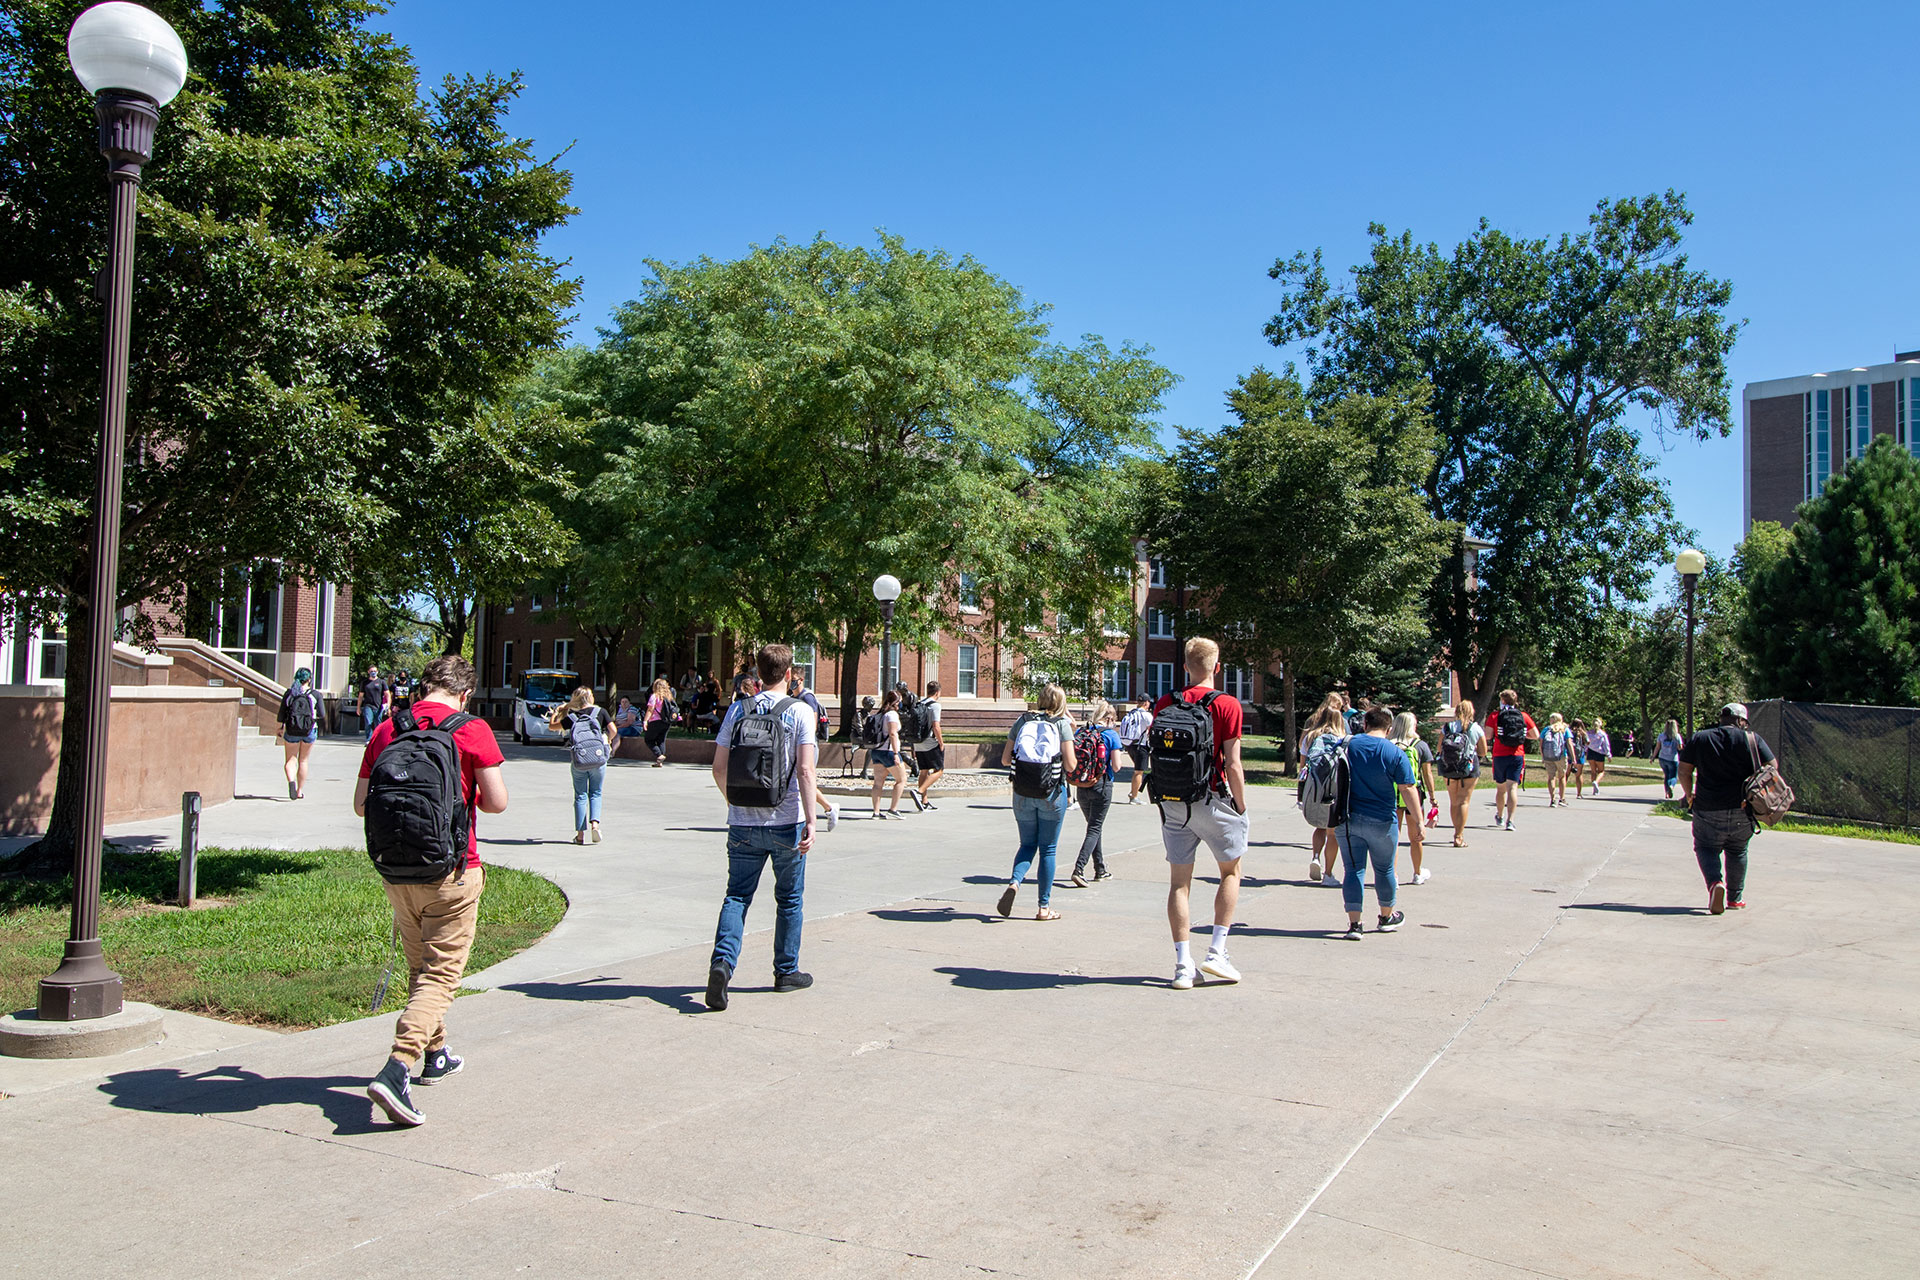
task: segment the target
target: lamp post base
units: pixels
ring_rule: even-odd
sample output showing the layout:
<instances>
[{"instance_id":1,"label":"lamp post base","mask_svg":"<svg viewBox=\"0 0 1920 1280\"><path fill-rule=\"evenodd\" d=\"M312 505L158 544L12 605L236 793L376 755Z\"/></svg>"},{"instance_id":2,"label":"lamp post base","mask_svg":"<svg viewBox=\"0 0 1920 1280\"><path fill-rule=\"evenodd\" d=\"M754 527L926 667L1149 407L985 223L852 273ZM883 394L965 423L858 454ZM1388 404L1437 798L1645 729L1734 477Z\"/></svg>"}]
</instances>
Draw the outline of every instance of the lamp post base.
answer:
<instances>
[{"instance_id":1,"label":"lamp post base","mask_svg":"<svg viewBox=\"0 0 1920 1280\"><path fill-rule=\"evenodd\" d=\"M37 1007L39 1020L43 1022L69 1022L108 1017L120 1013L123 1006L122 979L105 964L98 938L67 942L63 961L59 968L40 982Z\"/></svg>"}]
</instances>

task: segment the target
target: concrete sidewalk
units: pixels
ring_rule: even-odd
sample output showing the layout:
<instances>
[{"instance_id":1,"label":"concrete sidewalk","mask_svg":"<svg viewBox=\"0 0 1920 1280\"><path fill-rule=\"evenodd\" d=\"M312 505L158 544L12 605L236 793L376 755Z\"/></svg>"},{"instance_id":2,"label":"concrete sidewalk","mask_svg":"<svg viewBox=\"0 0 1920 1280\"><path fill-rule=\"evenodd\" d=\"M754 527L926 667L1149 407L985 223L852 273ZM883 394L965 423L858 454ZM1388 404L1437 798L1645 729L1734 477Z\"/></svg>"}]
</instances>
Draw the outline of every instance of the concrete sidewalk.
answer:
<instances>
[{"instance_id":1,"label":"concrete sidewalk","mask_svg":"<svg viewBox=\"0 0 1920 1280\"><path fill-rule=\"evenodd\" d=\"M43 1226L8 1241L18 1273L105 1276L445 1275L1222 1277L1271 1276L1910 1276L1920 1243L1914 941L1902 926L1916 899L1911 848L1768 833L1758 840L1749 911L1708 918L1682 823L1648 815L1651 793L1616 792L1565 811L1523 806L1517 833L1474 829L1468 850L1433 849L1434 881L1402 892L1407 929L1346 942L1337 891L1305 884L1305 834L1286 789L1259 788L1235 953L1244 983L1173 993L1152 809L1116 809L1117 880L1054 893L1063 921L1001 920L990 909L1012 845L1005 801L836 831L811 863L804 963L820 984L790 996L767 992L768 935L749 936L733 1008L710 1015L698 1003L720 875L718 834L621 827L631 847L496 846L525 857L629 867L635 945L620 958L513 979L458 1003L450 1020L467 1071L418 1097L430 1123L410 1133L372 1124L361 1088L385 1051L389 1020L354 1022L0 1102L10 1220ZM636 781L661 826L717 826L716 798L697 775L661 769ZM105 1189L113 1210L102 1219L74 1208ZM544 784L513 774L516 805Z\"/></svg>"}]
</instances>

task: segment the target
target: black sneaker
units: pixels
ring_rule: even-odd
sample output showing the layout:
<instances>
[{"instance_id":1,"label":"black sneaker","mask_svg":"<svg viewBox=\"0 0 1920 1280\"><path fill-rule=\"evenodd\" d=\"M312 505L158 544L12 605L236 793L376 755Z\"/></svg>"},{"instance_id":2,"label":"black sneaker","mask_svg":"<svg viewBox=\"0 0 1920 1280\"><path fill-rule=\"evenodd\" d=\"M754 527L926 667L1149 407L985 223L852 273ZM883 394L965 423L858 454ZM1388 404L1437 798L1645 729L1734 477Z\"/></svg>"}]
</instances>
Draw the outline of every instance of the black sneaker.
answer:
<instances>
[{"instance_id":1,"label":"black sneaker","mask_svg":"<svg viewBox=\"0 0 1920 1280\"><path fill-rule=\"evenodd\" d=\"M1405 921L1404 912L1395 909L1390 915L1378 916L1377 930L1381 932L1390 932L1397 931Z\"/></svg>"},{"instance_id":2,"label":"black sneaker","mask_svg":"<svg viewBox=\"0 0 1920 1280\"><path fill-rule=\"evenodd\" d=\"M1356 920L1349 923L1344 935L1347 940L1361 940L1364 936L1364 929L1362 923Z\"/></svg>"},{"instance_id":3,"label":"black sneaker","mask_svg":"<svg viewBox=\"0 0 1920 1280\"><path fill-rule=\"evenodd\" d=\"M710 968L705 1000L707 1007L714 1011L723 1011L729 1006L728 987L732 974L732 969L723 963Z\"/></svg>"},{"instance_id":4,"label":"black sneaker","mask_svg":"<svg viewBox=\"0 0 1920 1280\"><path fill-rule=\"evenodd\" d=\"M813 983L813 976L804 972L796 971L792 973L774 975L774 992L782 992L802 990L810 987Z\"/></svg>"},{"instance_id":5,"label":"black sneaker","mask_svg":"<svg viewBox=\"0 0 1920 1280\"><path fill-rule=\"evenodd\" d=\"M916 807L917 810L923 811L927 808L925 801L917 790L909 789L908 793Z\"/></svg>"},{"instance_id":6,"label":"black sneaker","mask_svg":"<svg viewBox=\"0 0 1920 1280\"><path fill-rule=\"evenodd\" d=\"M297 800L299 796L296 782L288 781L288 794L290 800Z\"/></svg>"},{"instance_id":7,"label":"black sneaker","mask_svg":"<svg viewBox=\"0 0 1920 1280\"><path fill-rule=\"evenodd\" d=\"M368 1096L396 1124L412 1127L424 1124L425 1116L414 1107L411 1100L407 1065L398 1059L390 1058L382 1072L371 1081L366 1090Z\"/></svg>"},{"instance_id":8,"label":"black sneaker","mask_svg":"<svg viewBox=\"0 0 1920 1280\"><path fill-rule=\"evenodd\" d=\"M424 1085L432 1085L447 1077L460 1071L464 1065L464 1061L461 1057L451 1054L443 1048L426 1053L417 1083Z\"/></svg>"}]
</instances>

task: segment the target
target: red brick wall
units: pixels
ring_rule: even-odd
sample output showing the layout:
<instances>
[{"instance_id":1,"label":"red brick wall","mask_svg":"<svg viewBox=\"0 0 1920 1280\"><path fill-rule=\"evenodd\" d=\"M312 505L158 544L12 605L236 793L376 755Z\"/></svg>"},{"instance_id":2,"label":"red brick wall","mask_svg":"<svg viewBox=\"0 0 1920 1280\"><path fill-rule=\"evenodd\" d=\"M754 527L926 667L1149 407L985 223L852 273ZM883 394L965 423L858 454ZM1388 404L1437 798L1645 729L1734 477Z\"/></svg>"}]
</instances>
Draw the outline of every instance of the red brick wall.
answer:
<instances>
[{"instance_id":1,"label":"red brick wall","mask_svg":"<svg viewBox=\"0 0 1920 1280\"><path fill-rule=\"evenodd\" d=\"M1748 406L1748 448L1750 519L1792 525L1796 506L1802 501L1804 482L1804 409L1801 394L1751 400Z\"/></svg>"}]
</instances>

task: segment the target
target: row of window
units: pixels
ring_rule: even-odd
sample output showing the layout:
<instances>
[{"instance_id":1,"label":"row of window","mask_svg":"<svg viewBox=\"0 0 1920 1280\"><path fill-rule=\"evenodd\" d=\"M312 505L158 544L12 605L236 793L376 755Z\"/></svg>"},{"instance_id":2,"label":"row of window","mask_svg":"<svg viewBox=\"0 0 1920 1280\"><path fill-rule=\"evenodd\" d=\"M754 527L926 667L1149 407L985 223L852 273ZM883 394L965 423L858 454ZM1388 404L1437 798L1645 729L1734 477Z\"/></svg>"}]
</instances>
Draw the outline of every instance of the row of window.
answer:
<instances>
[{"instance_id":1,"label":"row of window","mask_svg":"<svg viewBox=\"0 0 1920 1280\"><path fill-rule=\"evenodd\" d=\"M1803 393L1803 498L1811 499L1819 494L1834 471L1843 469L1848 462L1865 454L1873 435L1871 384L1863 383ZM1916 429L1915 414L1920 408L1920 376L1895 380L1895 441L1920 458L1920 429Z\"/></svg>"}]
</instances>

